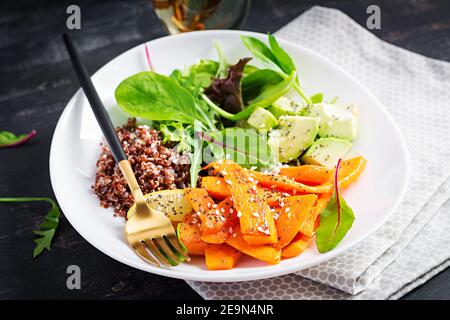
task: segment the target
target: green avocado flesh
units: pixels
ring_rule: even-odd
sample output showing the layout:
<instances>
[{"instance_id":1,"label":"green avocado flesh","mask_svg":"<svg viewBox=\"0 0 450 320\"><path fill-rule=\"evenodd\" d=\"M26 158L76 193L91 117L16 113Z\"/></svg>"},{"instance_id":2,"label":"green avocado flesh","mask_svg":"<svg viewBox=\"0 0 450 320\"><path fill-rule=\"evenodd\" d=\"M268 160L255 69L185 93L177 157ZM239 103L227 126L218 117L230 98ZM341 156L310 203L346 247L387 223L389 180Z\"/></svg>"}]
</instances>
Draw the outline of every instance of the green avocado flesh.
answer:
<instances>
[{"instance_id":1,"label":"green avocado flesh","mask_svg":"<svg viewBox=\"0 0 450 320\"><path fill-rule=\"evenodd\" d=\"M349 151L353 143L343 139L333 138L320 138L314 142L305 154L301 158L302 162L308 164L319 165L324 166L328 168L334 168L339 159L343 159Z\"/></svg>"},{"instance_id":2,"label":"green avocado flesh","mask_svg":"<svg viewBox=\"0 0 450 320\"><path fill-rule=\"evenodd\" d=\"M313 142L317 134L319 120L311 117L297 116L283 116L279 118L279 127L271 132L268 141L269 145L276 156L279 162L287 162L298 158Z\"/></svg>"}]
</instances>

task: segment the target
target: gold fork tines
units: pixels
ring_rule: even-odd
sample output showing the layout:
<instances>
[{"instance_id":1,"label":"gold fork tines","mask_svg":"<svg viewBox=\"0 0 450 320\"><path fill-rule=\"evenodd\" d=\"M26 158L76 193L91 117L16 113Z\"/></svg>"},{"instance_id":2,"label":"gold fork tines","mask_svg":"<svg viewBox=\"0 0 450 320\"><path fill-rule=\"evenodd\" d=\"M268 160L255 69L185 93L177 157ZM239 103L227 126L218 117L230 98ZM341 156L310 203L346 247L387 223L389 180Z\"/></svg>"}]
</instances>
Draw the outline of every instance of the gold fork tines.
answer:
<instances>
[{"instance_id":1,"label":"gold fork tines","mask_svg":"<svg viewBox=\"0 0 450 320\"><path fill-rule=\"evenodd\" d=\"M191 260L186 251L177 238L174 228L169 218L163 213L153 209L148 206L134 175L130 164L127 160L123 160L118 164L133 194L136 204L134 213L128 220L125 227L125 235L130 245L136 253L143 259L149 263L156 265L175 266L182 262Z\"/></svg>"}]
</instances>

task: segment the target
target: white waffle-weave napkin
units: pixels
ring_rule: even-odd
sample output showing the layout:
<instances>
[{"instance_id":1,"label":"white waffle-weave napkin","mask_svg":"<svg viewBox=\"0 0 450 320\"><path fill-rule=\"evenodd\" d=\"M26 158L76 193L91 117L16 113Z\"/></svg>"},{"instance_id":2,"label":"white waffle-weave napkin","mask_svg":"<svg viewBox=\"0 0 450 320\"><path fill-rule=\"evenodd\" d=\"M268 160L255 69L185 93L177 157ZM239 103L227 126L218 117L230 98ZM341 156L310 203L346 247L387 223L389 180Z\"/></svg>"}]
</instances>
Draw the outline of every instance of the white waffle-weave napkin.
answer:
<instances>
[{"instance_id":1,"label":"white waffle-weave napkin","mask_svg":"<svg viewBox=\"0 0 450 320\"><path fill-rule=\"evenodd\" d=\"M406 140L410 154L411 166L411 176L409 188L401 205L386 224L364 241L342 255L317 266L291 275L257 281L233 283L217 283L187 282L190 286L206 299L375 299L398 298L449 265L450 195L450 113L450 63L431 59L405 50L380 40L340 11L321 7L313 7L276 33L279 38L285 39L316 51L342 67L357 78L377 96L397 122Z\"/></svg>"}]
</instances>

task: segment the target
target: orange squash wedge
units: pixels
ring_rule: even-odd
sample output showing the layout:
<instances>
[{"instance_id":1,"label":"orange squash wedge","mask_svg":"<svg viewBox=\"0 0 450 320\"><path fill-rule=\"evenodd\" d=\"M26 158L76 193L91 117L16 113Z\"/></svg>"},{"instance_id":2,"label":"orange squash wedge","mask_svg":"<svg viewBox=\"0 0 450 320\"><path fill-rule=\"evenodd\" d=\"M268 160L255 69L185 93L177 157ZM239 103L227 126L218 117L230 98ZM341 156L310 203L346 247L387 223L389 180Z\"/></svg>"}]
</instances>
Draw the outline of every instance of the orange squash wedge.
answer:
<instances>
[{"instance_id":1,"label":"orange squash wedge","mask_svg":"<svg viewBox=\"0 0 450 320\"><path fill-rule=\"evenodd\" d=\"M312 208L311 213L307 218L305 222L301 225L299 231L303 234L308 237L312 237L314 235L315 229L315 223L317 218L322 212L326 207L332 195L331 193L326 193L318 195L318 199L316 205Z\"/></svg>"},{"instance_id":2,"label":"orange squash wedge","mask_svg":"<svg viewBox=\"0 0 450 320\"><path fill-rule=\"evenodd\" d=\"M281 258L281 248L277 248L271 245L252 245L247 242L243 237L241 233L239 228L235 228L234 233L227 239L226 243L236 249L252 257L270 264L276 264L280 262Z\"/></svg>"},{"instance_id":3,"label":"orange squash wedge","mask_svg":"<svg viewBox=\"0 0 450 320\"><path fill-rule=\"evenodd\" d=\"M277 242L277 236L275 224L272 213L266 199L262 194L262 191L257 188L255 183L248 174L247 171L232 161L227 160L210 163L212 167L223 175L233 198L234 206L237 211L239 219L241 232L245 241L252 245L265 244L273 244Z\"/></svg>"},{"instance_id":4,"label":"orange squash wedge","mask_svg":"<svg viewBox=\"0 0 450 320\"><path fill-rule=\"evenodd\" d=\"M293 179L298 182L309 185L319 185L328 182L331 177L334 171L322 166L312 165L300 165L302 166L284 167L280 168L280 175L286 176Z\"/></svg>"},{"instance_id":5,"label":"orange squash wedge","mask_svg":"<svg viewBox=\"0 0 450 320\"><path fill-rule=\"evenodd\" d=\"M178 236L180 241L184 246L190 255L205 255L205 249L207 244L201 238L202 231L201 230L201 225L199 219L196 215L192 214L186 214L183 219L183 221L179 223L177 230L178 230Z\"/></svg>"},{"instance_id":6,"label":"orange squash wedge","mask_svg":"<svg viewBox=\"0 0 450 320\"><path fill-rule=\"evenodd\" d=\"M311 211L316 203L317 199L317 195L309 194L311 195L294 196L288 197L284 200L284 204L275 223L276 223L278 238L279 240L277 245L283 248L289 244L296 235L311 214Z\"/></svg>"},{"instance_id":7,"label":"orange squash wedge","mask_svg":"<svg viewBox=\"0 0 450 320\"><path fill-rule=\"evenodd\" d=\"M295 257L299 255L308 248L311 243L312 243L313 239L312 237L308 237L300 233L298 233L294 238L291 243L282 249L282 253L281 254L283 258L290 258Z\"/></svg>"},{"instance_id":8,"label":"orange squash wedge","mask_svg":"<svg viewBox=\"0 0 450 320\"><path fill-rule=\"evenodd\" d=\"M205 251L205 259L208 270L226 270L234 268L237 262L239 261L243 254L239 251L232 247L226 244L207 244Z\"/></svg>"}]
</instances>

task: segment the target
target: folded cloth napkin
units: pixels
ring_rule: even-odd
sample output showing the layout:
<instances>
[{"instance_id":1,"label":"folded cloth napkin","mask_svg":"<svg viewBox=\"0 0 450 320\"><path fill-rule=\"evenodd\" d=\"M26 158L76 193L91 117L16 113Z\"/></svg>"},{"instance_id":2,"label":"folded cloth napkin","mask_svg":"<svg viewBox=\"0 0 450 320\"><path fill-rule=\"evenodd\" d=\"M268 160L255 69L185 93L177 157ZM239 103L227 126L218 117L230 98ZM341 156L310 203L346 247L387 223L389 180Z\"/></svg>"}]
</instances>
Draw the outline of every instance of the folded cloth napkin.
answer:
<instances>
[{"instance_id":1,"label":"folded cloth napkin","mask_svg":"<svg viewBox=\"0 0 450 320\"><path fill-rule=\"evenodd\" d=\"M405 50L380 40L340 11L321 7L313 7L276 33L278 37L314 50L341 66L358 79L383 103L400 127L409 149L411 166L411 176L407 193L402 203L386 224L365 240L345 253L320 265L285 276L257 281L233 283L217 283L187 282L205 299L397 299L448 266L450 255L448 248L450 243L450 144L447 140L450 135L450 114L449 110L450 92L450 63L431 59Z\"/></svg>"}]
</instances>

